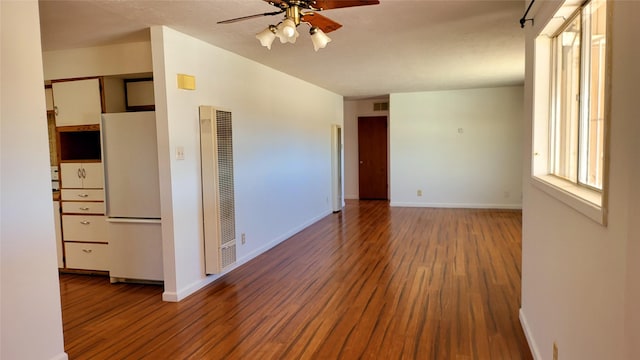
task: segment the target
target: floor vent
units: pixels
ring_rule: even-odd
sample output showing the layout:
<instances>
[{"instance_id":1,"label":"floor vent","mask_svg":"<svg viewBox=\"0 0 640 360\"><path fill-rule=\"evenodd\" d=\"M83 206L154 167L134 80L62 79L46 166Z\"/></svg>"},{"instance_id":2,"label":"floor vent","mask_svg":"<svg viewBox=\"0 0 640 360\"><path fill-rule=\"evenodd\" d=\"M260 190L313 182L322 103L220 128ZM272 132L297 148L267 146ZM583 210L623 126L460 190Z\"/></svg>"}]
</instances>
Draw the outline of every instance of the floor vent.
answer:
<instances>
[{"instance_id":1,"label":"floor vent","mask_svg":"<svg viewBox=\"0 0 640 360\"><path fill-rule=\"evenodd\" d=\"M209 106L200 106L200 126L203 216L205 261L205 270L207 274L217 274L236 261L236 244L234 182L232 129L232 113Z\"/></svg>"}]
</instances>

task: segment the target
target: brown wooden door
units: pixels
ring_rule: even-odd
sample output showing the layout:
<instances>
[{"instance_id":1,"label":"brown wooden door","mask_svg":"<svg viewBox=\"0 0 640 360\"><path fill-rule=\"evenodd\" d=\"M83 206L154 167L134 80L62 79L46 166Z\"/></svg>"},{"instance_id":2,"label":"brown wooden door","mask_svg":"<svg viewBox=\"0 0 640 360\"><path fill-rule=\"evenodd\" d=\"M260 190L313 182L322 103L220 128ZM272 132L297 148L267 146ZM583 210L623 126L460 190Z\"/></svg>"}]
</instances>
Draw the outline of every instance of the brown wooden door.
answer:
<instances>
[{"instance_id":1,"label":"brown wooden door","mask_svg":"<svg viewBox=\"0 0 640 360\"><path fill-rule=\"evenodd\" d=\"M387 117L383 116L376 117L358 117L358 142L359 164L359 199L373 199L388 200L387 180L388 178L387 143Z\"/></svg>"}]
</instances>

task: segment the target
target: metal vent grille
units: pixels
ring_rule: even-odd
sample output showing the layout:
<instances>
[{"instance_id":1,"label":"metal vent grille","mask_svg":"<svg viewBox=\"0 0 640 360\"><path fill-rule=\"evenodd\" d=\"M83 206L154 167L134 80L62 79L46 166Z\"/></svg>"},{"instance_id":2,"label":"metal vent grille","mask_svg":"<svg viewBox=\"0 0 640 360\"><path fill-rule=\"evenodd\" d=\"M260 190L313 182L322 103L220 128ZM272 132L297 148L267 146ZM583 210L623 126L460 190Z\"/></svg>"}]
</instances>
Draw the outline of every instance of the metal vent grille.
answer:
<instances>
[{"instance_id":1,"label":"metal vent grille","mask_svg":"<svg viewBox=\"0 0 640 360\"><path fill-rule=\"evenodd\" d=\"M378 102L373 104L374 106L374 111L388 111L389 109L389 103L387 102Z\"/></svg>"},{"instance_id":2,"label":"metal vent grille","mask_svg":"<svg viewBox=\"0 0 640 360\"><path fill-rule=\"evenodd\" d=\"M221 267L224 268L236 262L236 246L234 242L233 244L227 247L222 247L221 250Z\"/></svg>"},{"instance_id":3,"label":"metal vent grille","mask_svg":"<svg viewBox=\"0 0 640 360\"><path fill-rule=\"evenodd\" d=\"M227 111L216 110L217 141L218 163L220 218L220 226L222 253L222 267L235 262L235 245L226 247L234 242L236 237L235 220L234 177L233 156L232 129L232 113Z\"/></svg>"}]
</instances>

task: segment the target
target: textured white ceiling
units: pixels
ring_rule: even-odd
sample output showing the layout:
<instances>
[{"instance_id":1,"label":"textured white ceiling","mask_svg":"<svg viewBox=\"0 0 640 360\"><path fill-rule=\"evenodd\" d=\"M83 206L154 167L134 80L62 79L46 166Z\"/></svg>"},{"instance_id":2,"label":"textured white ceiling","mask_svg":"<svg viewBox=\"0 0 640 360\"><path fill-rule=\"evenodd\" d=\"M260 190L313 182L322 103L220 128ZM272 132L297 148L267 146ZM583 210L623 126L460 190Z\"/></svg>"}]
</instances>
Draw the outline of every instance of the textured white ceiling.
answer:
<instances>
[{"instance_id":1,"label":"textured white ceiling","mask_svg":"<svg viewBox=\"0 0 640 360\"><path fill-rule=\"evenodd\" d=\"M315 53L305 24L299 25L300 36L295 44L281 44L276 39L270 51L260 45L254 35L270 24L276 24L283 15L259 18L219 26L216 21L277 10L262 0L107 0L40 0L42 43L44 51L94 46L149 39L149 26L165 25L210 43L350 98L371 97L390 93L500 86L522 84L524 79L524 33L518 22L525 9L525 0L449 0L445 1L423 0L381 0L379 5L327 10L321 14L343 24L342 28L329 34L333 41Z\"/></svg>"}]
</instances>

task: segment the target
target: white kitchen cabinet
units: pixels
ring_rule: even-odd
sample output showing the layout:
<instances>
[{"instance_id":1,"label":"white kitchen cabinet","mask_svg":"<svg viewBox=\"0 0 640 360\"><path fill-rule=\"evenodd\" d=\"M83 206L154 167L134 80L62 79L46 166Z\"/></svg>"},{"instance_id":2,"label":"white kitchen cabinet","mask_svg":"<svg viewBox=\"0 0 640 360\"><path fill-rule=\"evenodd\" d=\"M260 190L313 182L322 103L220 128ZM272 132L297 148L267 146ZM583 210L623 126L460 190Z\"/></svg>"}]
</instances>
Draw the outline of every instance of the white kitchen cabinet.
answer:
<instances>
[{"instance_id":1,"label":"white kitchen cabinet","mask_svg":"<svg viewBox=\"0 0 640 360\"><path fill-rule=\"evenodd\" d=\"M109 269L109 258L108 247L106 244L86 243L70 243L65 243L66 267L70 269L108 271Z\"/></svg>"},{"instance_id":2,"label":"white kitchen cabinet","mask_svg":"<svg viewBox=\"0 0 640 360\"><path fill-rule=\"evenodd\" d=\"M104 199L104 193L103 189L61 189L61 199L63 202L63 210L64 208L64 202L73 201L98 201L102 202Z\"/></svg>"},{"instance_id":3,"label":"white kitchen cabinet","mask_svg":"<svg viewBox=\"0 0 640 360\"><path fill-rule=\"evenodd\" d=\"M66 189L73 188L104 188L104 175L101 161L96 163L60 163L60 169L61 187Z\"/></svg>"},{"instance_id":4,"label":"white kitchen cabinet","mask_svg":"<svg viewBox=\"0 0 640 360\"><path fill-rule=\"evenodd\" d=\"M45 92L46 110L49 111L54 111L53 96L52 88L48 87L49 88L45 88Z\"/></svg>"},{"instance_id":5,"label":"white kitchen cabinet","mask_svg":"<svg viewBox=\"0 0 640 360\"><path fill-rule=\"evenodd\" d=\"M108 242L106 222L106 217L99 215L72 215L62 214L62 225L64 230L63 235L64 242L70 241L83 242Z\"/></svg>"},{"instance_id":6,"label":"white kitchen cabinet","mask_svg":"<svg viewBox=\"0 0 640 360\"><path fill-rule=\"evenodd\" d=\"M105 214L105 209L104 202L75 202L67 201L62 204L62 212L69 214Z\"/></svg>"},{"instance_id":7,"label":"white kitchen cabinet","mask_svg":"<svg viewBox=\"0 0 640 360\"><path fill-rule=\"evenodd\" d=\"M54 107L56 115L56 126L86 125L99 123L102 111L102 103L100 89L100 81L97 77L92 79L53 82L52 87Z\"/></svg>"},{"instance_id":8,"label":"white kitchen cabinet","mask_svg":"<svg viewBox=\"0 0 640 360\"><path fill-rule=\"evenodd\" d=\"M66 269L109 271L108 255L108 244L107 227L105 214L103 166L101 162L86 162L82 163L68 162L60 164L61 192L61 201L62 213L61 217L63 242L65 251L65 265Z\"/></svg>"}]
</instances>

